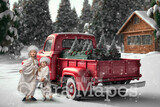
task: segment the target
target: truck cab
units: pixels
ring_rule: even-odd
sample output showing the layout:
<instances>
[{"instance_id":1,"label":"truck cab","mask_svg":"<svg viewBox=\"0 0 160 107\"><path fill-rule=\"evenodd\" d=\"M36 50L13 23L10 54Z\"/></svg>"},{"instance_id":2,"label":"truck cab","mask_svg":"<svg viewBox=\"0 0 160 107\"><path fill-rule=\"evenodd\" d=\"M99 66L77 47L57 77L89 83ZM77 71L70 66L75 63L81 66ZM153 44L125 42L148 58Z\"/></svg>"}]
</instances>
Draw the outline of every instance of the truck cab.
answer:
<instances>
[{"instance_id":1,"label":"truck cab","mask_svg":"<svg viewBox=\"0 0 160 107\"><path fill-rule=\"evenodd\" d=\"M44 57L45 56L50 58L51 62L49 65L50 71L51 71L50 74L50 80L51 80L55 81L60 80L60 76L61 74L57 72L57 59L59 58L60 54L63 50L68 49L70 48L75 38L77 38L79 40L91 40L93 44L93 47L96 48L96 41L94 35L83 34L79 33L55 33L57 34L52 34L48 36L44 43L43 49L38 52L37 55L37 60L39 61L41 57Z\"/></svg>"}]
</instances>

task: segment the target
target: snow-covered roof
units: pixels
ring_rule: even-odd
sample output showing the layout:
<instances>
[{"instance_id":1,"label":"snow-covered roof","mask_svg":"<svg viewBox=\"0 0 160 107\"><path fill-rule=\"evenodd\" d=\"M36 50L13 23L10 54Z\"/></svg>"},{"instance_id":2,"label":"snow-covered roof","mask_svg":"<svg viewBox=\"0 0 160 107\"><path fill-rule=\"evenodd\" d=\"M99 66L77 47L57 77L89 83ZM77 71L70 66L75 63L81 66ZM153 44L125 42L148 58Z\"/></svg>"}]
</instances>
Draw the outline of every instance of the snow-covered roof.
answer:
<instances>
[{"instance_id":1,"label":"snow-covered roof","mask_svg":"<svg viewBox=\"0 0 160 107\"><path fill-rule=\"evenodd\" d=\"M157 27L158 27L156 23L152 18L148 17L147 12L148 11L135 11L135 13L139 16L152 27L152 28L157 29Z\"/></svg>"},{"instance_id":2,"label":"snow-covered roof","mask_svg":"<svg viewBox=\"0 0 160 107\"><path fill-rule=\"evenodd\" d=\"M123 29L127 24L129 21L133 16L135 14L138 16L149 25L154 29L158 29L158 27L155 21L147 15L147 11L134 11L126 21L122 26L117 33L117 35L120 34Z\"/></svg>"}]
</instances>

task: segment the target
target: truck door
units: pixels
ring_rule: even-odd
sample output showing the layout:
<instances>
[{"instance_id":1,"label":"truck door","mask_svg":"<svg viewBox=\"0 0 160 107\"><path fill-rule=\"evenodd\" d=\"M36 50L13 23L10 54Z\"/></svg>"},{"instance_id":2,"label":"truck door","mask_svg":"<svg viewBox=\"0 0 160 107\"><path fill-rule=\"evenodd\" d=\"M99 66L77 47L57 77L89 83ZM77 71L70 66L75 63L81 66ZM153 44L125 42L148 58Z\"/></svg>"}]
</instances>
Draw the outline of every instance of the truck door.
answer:
<instances>
[{"instance_id":1,"label":"truck door","mask_svg":"<svg viewBox=\"0 0 160 107\"><path fill-rule=\"evenodd\" d=\"M37 54L37 58L39 61L41 57L49 57L50 59L49 70L50 68L50 78L52 81L53 77L53 70L55 72L53 68L53 65L54 61L52 57L53 57L53 53L54 43L54 38L51 38L47 39L42 50L41 49L40 53Z\"/></svg>"}]
</instances>

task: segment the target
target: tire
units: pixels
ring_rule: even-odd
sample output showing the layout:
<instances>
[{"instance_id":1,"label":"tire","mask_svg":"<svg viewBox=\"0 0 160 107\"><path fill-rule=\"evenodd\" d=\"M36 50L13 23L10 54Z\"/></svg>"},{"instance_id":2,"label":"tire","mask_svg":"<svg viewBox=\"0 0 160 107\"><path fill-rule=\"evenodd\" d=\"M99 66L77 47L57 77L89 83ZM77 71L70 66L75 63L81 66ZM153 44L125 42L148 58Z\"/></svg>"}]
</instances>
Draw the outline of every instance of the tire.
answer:
<instances>
[{"instance_id":1,"label":"tire","mask_svg":"<svg viewBox=\"0 0 160 107\"><path fill-rule=\"evenodd\" d=\"M74 100L80 100L81 96L78 95L79 93L78 89L77 91L75 80L73 78L69 78L67 79L66 88L66 94L67 98Z\"/></svg>"}]
</instances>

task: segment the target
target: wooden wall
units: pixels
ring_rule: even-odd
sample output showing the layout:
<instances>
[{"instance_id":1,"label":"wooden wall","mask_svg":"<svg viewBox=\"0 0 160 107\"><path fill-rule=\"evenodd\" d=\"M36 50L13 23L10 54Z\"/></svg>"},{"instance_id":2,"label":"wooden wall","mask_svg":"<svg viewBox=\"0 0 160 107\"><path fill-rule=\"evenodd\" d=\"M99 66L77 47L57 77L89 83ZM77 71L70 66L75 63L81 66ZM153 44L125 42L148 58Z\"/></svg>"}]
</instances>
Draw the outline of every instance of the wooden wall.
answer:
<instances>
[{"instance_id":1,"label":"wooden wall","mask_svg":"<svg viewBox=\"0 0 160 107\"><path fill-rule=\"evenodd\" d=\"M157 50L155 48L155 41L153 33L154 29L139 17L139 20L140 18L140 22L138 24L134 24L133 21L134 17L138 17L136 14L130 19L130 20L122 32L124 36L124 52L127 53L146 53ZM128 41L127 43L128 39L127 41L128 36L135 36L137 35L151 35L152 37L152 44L150 45L128 45Z\"/></svg>"},{"instance_id":2,"label":"wooden wall","mask_svg":"<svg viewBox=\"0 0 160 107\"><path fill-rule=\"evenodd\" d=\"M155 47L154 34L153 36L152 32L143 32L139 33L135 34L136 33L132 34L128 34L124 35L124 52L127 53L147 53L153 51L155 51ZM135 36L136 35L152 35L152 44L150 45L128 45L128 44L127 40L128 36Z\"/></svg>"}]
</instances>

